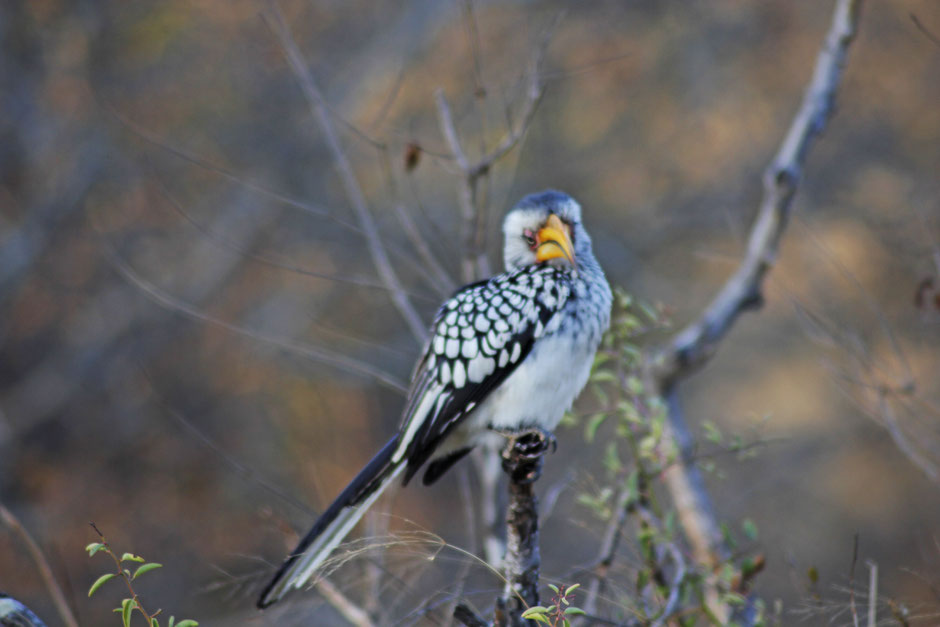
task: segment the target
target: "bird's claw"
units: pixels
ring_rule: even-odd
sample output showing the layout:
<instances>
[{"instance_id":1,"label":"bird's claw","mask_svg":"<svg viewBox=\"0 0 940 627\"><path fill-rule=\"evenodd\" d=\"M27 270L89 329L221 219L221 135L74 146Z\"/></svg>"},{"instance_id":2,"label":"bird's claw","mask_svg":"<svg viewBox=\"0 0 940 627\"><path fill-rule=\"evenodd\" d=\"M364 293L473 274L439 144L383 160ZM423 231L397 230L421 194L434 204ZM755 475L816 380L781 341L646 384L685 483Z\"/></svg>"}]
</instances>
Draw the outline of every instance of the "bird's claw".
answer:
<instances>
[{"instance_id":1,"label":"bird's claw","mask_svg":"<svg viewBox=\"0 0 940 627\"><path fill-rule=\"evenodd\" d=\"M531 483L537 480L541 473L543 456L550 448L553 453L557 448L557 440L551 432L540 428L534 428L522 432L504 433L508 438L507 445L502 452L503 468L516 483Z\"/></svg>"}]
</instances>

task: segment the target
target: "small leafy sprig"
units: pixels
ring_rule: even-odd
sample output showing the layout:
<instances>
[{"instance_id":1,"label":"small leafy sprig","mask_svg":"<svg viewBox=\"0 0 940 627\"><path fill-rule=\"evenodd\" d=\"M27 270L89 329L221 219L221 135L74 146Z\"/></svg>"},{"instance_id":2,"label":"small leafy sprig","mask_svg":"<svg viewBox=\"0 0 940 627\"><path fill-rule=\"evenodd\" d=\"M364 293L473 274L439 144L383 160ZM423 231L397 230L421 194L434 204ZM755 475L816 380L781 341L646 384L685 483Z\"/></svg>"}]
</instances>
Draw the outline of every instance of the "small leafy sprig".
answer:
<instances>
[{"instance_id":1,"label":"small leafy sprig","mask_svg":"<svg viewBox=\"0 0 940 627\"><path fill-rule=\"evenodd\" d=\"M102 533L94 523L89 523L99 537L99 541L91 543L85 548L90 557L100 552L106 553L114 562L116 570L101 575L91 586L88 593L89 598L99 590L103 584L114 578L123 578L131 596L122 600L121 606L112 610L121 615L124 627L129 627L133 613L136 609L146 619L148 627L161 627L157 616L163 611L159 609L150 614L142 604L133 586L133 581L143 574L162 567L159 563L147 562L144 558L134 554L126 552L119 558L113 550ZM176 623L175 617L171 616L166 627L196 627L198 622L191 619L186 619ZM140 564L134 568L133 564Z\"/></svg>"},{"instance_id":2,"label":"small leafy sprig","mask_svg":"<svg viewBox=\"0 0 940 627\"><path fill-rule=\"evenodd\" d=\"M530 607L522 614L522 618L536 621L554 627L570 627L570 617L584 615L584 611L572 605L569 597L581 584L575 584L568 586L556 586L548 584L554 593L551 605L547 607L539 606Z\"/></svg>"}]
</instances>

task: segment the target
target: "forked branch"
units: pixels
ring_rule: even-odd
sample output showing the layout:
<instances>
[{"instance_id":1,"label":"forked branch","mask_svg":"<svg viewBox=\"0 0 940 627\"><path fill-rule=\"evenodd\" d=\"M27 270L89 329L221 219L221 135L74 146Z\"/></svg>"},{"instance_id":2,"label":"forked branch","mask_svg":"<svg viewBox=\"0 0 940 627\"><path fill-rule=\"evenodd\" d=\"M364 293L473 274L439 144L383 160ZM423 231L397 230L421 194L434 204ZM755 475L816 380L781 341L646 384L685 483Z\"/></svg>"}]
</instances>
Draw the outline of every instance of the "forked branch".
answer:
<instances>
[{"instance_id":1,"label":"forked branch","mask_svg":"<svg viewBox=\"0 0 940 627\"><path fill-rule=\"evenodd\" d=\"M857 31L862 0L837 0L830 28L817 58L813 75L805 91L802 103L776 155L764 174L762 200L748 240L746 252L738 268L698 318L652 355L648 363L651 382L667 401L670 416L665 437L670 438L679 457L665 474L665 480L678 512L680 521L697 562L707 567L713 566L728 554L702 478L692 460L692 439L681 412L676 387L681 381L706 364L741 312L761 306L763 280L774 264L809 150L814 139L821 133L832 114L848 48ZM717 592L713 588L708 604L716 611Z\"/></svg>"}]
</instances>

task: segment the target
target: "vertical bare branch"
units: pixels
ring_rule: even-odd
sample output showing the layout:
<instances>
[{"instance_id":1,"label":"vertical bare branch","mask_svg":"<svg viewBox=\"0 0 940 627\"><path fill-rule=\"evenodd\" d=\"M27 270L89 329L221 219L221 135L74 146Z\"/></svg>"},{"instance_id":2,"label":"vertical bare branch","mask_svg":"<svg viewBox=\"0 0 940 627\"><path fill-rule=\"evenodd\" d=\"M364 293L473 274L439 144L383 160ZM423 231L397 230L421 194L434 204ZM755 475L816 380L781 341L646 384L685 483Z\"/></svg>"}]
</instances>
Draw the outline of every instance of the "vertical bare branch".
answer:
<instances>
[{"instance_id":1,"label":"vertical bare branch","mask_svg":"<svg viewBox=\"0 0 940 627\"><path fill-rule=\"evenodd\" d=\"M485 253L488 229L486 219L486 208L481 206L479 186L482 179L488 175L492 166L517 146L530 126L538 105L544 93L544 83L541 71L541 63L551 35L558 23L557 18L540 41L532 61L524 100L518 123L510 126L506 134L493 150L485 153L475 162L470 162L460 140L450 108L442 90L436 92L439 125L443 136L453 156L460 175L458 198L460 205L465 256L461 270L463 281L471 281L490 273Z\"/></svg>"},{"instance_id":2,"label":"vertical bare branch","mask_svg":"<svg viewBox=\"0 0 940 627\"><path fill-rule=\"evenodd\" d=\"M64 593L55 578L48 561L37 543L28 531L20 522L14 514L0 503L0 520L13 532L20 537L37 568L45 586L63 622L69 627L78 627L78 623L67 602Z\"/></svg>"},{"instance_id":3,"label":"vertical bare branch","mask_svg":"<svg viewBox=\"0 0 940 627\"><path fill-rule=\"evenodd\" d=\"M652 380L669 404L668 436L672 439L679 457L666 473L666 482L679 513L681 523L697 561L707 566L714 565L720 556L727 554L709 498L700 474L688 456L691 440L677 400L676 387L679 382L703 366L713 354L741 312L761 305L763 279L774 263L782 236L786 228L794 196L801 178L806 157L814 139L820 134L831 116L848 49L856 33L862 2L858 0L837 0L831 24L800 107L776 155L764 175L764 192L756 220L751 230L744 258L738 268L698 318L652 355L649 364Z\"/></svg>"},{"instance_id":4,"label":"vertical bare branch","mask_svg":"<svg viewBox=\"0 0 940 627\"><path fill-rule=\"evenodd\" d=\"M392 301L404 319L416 340L422 344L427 338L427 327L411 303L389 259L373 217L347 157L340 143L326 103L309 70L275 0L268 0L267 4L274 18L273 27L290 66L326 139L339 173L346 194L366 238L369 251L378 274L389 290Z\"/></svg>"}]
</instances>

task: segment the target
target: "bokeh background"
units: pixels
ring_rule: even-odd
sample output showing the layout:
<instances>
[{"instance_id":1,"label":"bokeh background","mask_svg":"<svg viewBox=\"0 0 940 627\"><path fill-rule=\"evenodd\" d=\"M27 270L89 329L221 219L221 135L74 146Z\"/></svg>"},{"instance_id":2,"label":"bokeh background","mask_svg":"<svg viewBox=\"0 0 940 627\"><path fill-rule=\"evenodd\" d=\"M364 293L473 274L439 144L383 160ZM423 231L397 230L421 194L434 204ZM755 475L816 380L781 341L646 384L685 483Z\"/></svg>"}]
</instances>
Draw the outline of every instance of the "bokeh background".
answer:
<instances>
[{"instance_id":1,"label":"bokeh background","mask_svg":"<svg viewBox=\"0 0 940 627\"><path fill-rule=\"evenodd\" d=\"M405 380L420 348L381 287L324 140L281 50L265 2L166 0L156 2L33 0L0 5L0 500L40 540L83 625L116 624L117 588L86 599L87 587L108 564L85 554L93 520L117 547L165 564L139 584L146 605L208 624L343 624L313 593L261 618L251 610L257 586L319 510L394 430L403 397L391 388L323 364L305 349L324 346ZM497 220L527 192L555 186L579 198L608 278L649 303L664 303L677 326L693 318L734 268L759 200L762 173L796 109L829 20L831 2L476 2L283 1L279 5L324 95L398 272L426 320L442 298L440 281L429 280L398 215L409 216L455 282L459 266L457 179L437 122L434 93L443 88L470 156L496 144L519 114L531 59L544 32L566 8L544 56L546 93L521 146L497 165L482 187L490 221L489 259L499 267ZM768 556L756 592L784 602L786 623L824 624L846 602L854 536L859 538L858 578L866 578L865 559L878 562L884 600L904 604L926 624L939 624L940 486L928 476L940 461L940 310L933 300L940 276L940 6L932 0L881 0L867 4L842 87L836 116L812 153L761 311L744 315L709 366L682 389L691 428L701 436L704 422L763 445L749 458L710 456L708 480L720 516L733 530L749 517L761 532L754 548ZM564 430L542 485L558 497L543 527L543 573L558 578L594 557L603 525L575 497L595 484L602 443L586 445L580 427ZM425 528L472 552L476 546L460 494L475 481L469 463L431 488L399 491L374 527ZM346 569L352 598L394 598L383 614L388 623L443 624L443 612L411 613L447 588L470 559L402 560L394 585L366 590L355 564ZM0 589L26 602L52 625L60 623L21 540L0 528ZM498 582L482 573L476 583L481 605Z\"/></svg>"}]
</instances>

